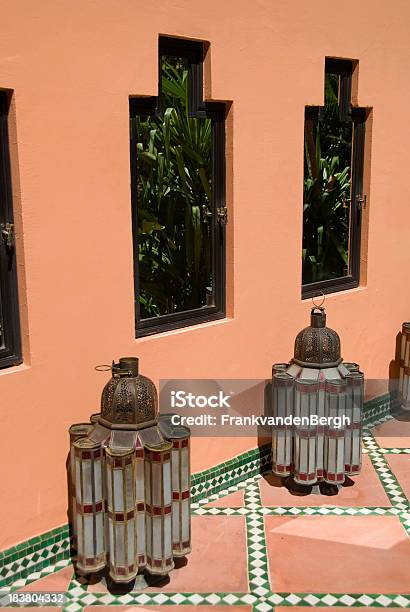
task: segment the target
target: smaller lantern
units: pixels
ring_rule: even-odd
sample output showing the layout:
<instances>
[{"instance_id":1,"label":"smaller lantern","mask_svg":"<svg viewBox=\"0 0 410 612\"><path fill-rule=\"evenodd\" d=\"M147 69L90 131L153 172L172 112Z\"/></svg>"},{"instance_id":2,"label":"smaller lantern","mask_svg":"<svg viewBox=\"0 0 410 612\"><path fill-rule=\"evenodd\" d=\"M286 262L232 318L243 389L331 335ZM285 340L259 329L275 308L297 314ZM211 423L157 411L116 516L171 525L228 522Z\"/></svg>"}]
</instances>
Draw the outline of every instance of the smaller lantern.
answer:
<instances>
[{"instance_id":1,"label":"smaller lantern","mask_svg":"<svg viewBox=\"0 0 410 612\"><path fill-rule=\"evenodd\" d=\"M343 363L340 353L340 340L337 333L326 326L326 316L323 308L315 306L311 312L311 324L296 336L294 356L290 363L275 364L272 369L272 402L275 421L272 439L272 471L282 477L287 477L287 485L296 490L303 490L319 482L323 493L334 494L338 491L336 485L342 483L347 475L359 474L361 466L361 431L363 396L363 375L355 363Z\"/></svg>"},{"instance_id":2,"label":"smaller lantern","mask_svg":"<svg viewBox=\"0 0 410 612\"><path fill-rule=\"evenodd\" d=\"M112 364L112 377L103 390L101 404L101 413L91 415L89 424L73 425L70 429L70 515L77 557L77 569L83 573L95 572L108 565L110 576L114 582L131 582L142 567L152 574L165 575L174 568L174 557L190 553L190 485L189 428L172 426L172 415L158 415L157 391L153 382L138 373L138 358L121 358L118 364Z\"/></svg>"},{"instance_id":3,"label":"smaller lantern","mask_svg":"<svg viewBox=\"0 0 410 612\"><path fill-rule=\"evenodd\" d=\"M410 322L406 322L402 324L401 341L400 367L399 382L399 396L402 403L403 407L410 407L410 332Z\"/></svg>"}]
</instances>

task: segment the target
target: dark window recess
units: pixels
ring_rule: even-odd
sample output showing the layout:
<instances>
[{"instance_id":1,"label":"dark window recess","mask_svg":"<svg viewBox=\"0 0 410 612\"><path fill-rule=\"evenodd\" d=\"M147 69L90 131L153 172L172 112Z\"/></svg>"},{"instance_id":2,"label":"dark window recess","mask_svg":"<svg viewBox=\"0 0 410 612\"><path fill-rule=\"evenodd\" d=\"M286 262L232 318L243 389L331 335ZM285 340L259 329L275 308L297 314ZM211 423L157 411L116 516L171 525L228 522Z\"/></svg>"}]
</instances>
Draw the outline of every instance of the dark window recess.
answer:
<instances>
[{"instance_id":1,"label":"dark window recess","mask_svg":"<svg viewBox=\"0 0 410 612\"><path fill-rule=\"evenodd\" d=\"M21 363L21 352L17 283L14 230L9 152L8 129L8 116L9 98L5 92L0 91L0 369Z\"/></svg>"},{"instance_id":2,"label":"dark window recess","mask_svg":"<svg viewBox=\"0 0 410 612\"><path fill-rule=\"evenodd\" d=\"M352 61L325 59L325 104L321 107L305 107L304 193L303 206L302 285L302 297L314 296L321 292L329 293L355 287L359 285L362 210L366 204L366 197L363 193L363 168L366 110L351 106Z\"/></svg>"},{"instance_id":3,"label":"dark window recess","mask_svg":"<svg viewBox=\"0 0 410 612\"><path fill-rule=\"evenodd\" d=\"M204 44L197 42L159 37L159 97L130 97L131 184L134 248L134 262L136 325L137 337L225 317L225 226L227 219L225 200L225 103L204 102L202 94Z\"/></svg>"}]
</instances>

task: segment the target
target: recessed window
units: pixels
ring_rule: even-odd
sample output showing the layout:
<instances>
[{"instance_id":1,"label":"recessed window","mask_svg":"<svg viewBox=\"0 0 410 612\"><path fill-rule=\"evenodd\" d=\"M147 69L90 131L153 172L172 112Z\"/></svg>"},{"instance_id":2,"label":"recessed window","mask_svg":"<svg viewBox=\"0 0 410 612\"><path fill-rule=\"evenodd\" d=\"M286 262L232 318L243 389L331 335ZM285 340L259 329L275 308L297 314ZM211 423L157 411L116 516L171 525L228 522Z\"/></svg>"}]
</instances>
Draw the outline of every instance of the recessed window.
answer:
<instances>
[{"instance_id":1,"label":"recessed window","mask_svg":"<svg viewBox=\"0 0 410 612\"><path fill-rule=\"evenodd\" d=\"M198 42L159 37L159 93L157 97L130 97L131 141L131 182L134 244L136 326L137 337L225 317L225 227L227 220L225 197L225 104L204 102L202 97L204 45Z\"/></svg>"},{"instance_id":2,"label":"recessed window","mask_svg":"<svg viewBox=\"0 0 410 612\"><path fill-rule=\"evenodd\" d=\"M21 355L17 283L15 245L15 235L13 213L9 152L8 121L9 97L6 92L0 91L0 369L21 363Z\"/></svg>"},{"instance_id":3,"label":"recessed window","mask_svg":"<svg viewBox=\"0 0 410 612\"><path fill-rule=\"evenodd\" d=\"M361 228L363 210L366 204L366 197L363 193L363 166L366 112L364 108L351 107L351 97L353 62L346 60L325 59L325 86L324 107L305 107L305 144L304 167L302 271L302 297L309 297L321 291L328 293L355 287L359 285Z\"/></svg>"}]
</instances>

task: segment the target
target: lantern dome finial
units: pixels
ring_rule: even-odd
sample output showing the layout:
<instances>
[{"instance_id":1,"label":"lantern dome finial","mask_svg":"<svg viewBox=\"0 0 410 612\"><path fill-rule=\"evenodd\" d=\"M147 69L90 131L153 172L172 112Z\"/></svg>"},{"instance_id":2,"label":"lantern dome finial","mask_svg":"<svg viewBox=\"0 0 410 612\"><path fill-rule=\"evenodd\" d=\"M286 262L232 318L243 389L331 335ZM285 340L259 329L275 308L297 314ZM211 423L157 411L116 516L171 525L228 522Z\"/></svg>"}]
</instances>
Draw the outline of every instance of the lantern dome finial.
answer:
<instances>
[{"instance_id":1,"label":"lantern dome finial","mask_svg":"<svg viewBox=\"0 0 410 612\"><path fill-rule=\"evenodd\" d=\"M311 311L311 324L299 332L295 340L295 346L293 362L304 367L322 368L336 367L342 362L339 336L336 331L326 326L326 314L323 307L314 306Z\"/></svg>"}]
</instances>

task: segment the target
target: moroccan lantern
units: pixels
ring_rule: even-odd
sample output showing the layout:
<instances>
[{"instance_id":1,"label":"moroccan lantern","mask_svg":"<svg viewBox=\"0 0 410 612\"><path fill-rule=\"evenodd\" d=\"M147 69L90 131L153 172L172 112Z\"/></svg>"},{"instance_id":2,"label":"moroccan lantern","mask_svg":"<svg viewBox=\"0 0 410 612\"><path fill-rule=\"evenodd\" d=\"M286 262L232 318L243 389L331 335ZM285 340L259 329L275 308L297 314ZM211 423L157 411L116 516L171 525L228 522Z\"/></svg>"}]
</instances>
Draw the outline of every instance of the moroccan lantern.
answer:
<instances>
[{"instance_id":1,"label":"moroccan lantern","mask_svg":"<svg viewBox=\"0 0 410 612\"><path fill-rule=\"evenodd\" d=\"M409 383L410 377L410 322L406 322L402 324L401 341L400 369L399 382L399 396L403 406L404 407L410 407L410 387Z\"/></svg>"},{"instance_id":2,"label":"moroccan lantern","mask_svg":"<svg viewBox=\"0 0 410 612\"><path fill-rule=\"evenodd\" d=\"M108 566L110 576L114 582L126 583L132 581L142 568L152 574L165 575L174 568L174 557L187 555L191 550L190 533L190 455L189 450L190 430L185 427L172 425L171 415L158 415L157 390L152 381L138 373L138 358L121 358L118 364L111 364L112 377L103 389L100 413L91 415L89 424L77 424L70 427L70 486L71 505L70 509L74 546L77 551L77 568L82 573L93 573Z\"/></svg>"},{"instance_id":3,"label":"moroccan lantern","mask_svg":"<svg viewBox=\"0 0 410 612\"><path fill-rule=\"evenodd\" d=\"M275 474L287 478L285 482L291 489L302 490L319 483L322 493L335 494L338 490L336 485L342 484L347 476L359 474L361 467L361 432L364 380L357 364L342 362L339 335L327 326L324 308L315 306L311 311L311 325L298 333L295 341L294 358L288 363L274 364L272 368L272 402L274 421L272 436L272 469Z\"/></svg>"}]
</instances>

